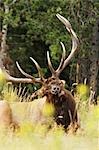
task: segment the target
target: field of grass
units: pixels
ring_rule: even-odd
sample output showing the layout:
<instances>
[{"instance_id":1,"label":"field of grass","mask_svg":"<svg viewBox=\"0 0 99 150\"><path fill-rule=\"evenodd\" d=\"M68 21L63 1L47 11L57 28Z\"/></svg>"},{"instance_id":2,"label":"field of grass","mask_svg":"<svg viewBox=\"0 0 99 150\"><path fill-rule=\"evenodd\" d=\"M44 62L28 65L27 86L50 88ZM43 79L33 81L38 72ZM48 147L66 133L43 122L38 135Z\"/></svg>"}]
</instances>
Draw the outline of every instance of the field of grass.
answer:
<instances>
[{"instance_id":1,"label":"field of grass","mask_svg":"<svg viewBox=\"0 0 99 150\"><path fill-rule=\"evenodd\" d=\"M1 131L0 136L0 150L45 150L43 149L50 150L92 150L98 150L99 148L99 107L95 106L97 107L92 108L88 111L83 112L81 111L80 113L81 127L77 132L76 134L71 134L73 133L66 134L61 127L55 127L52 129L48 131L46 130L46 126L42 126L38 125L34 127L32 127L32 125L28 123L25 123L21 125L21 129L15 133L14 134L10 132L11 131L5 132Z\"/></svg>"},{"instance_id":2,"label":"field of grass","mask_svg":"<svg viewBox=\"0 0 99 150\"><path fill-rule=\"evenodd\" d=\"M82 101L79 108L78 113L79 111L80 127L75 135L71 132L70 131L67 135L61 127L54 126L52 129L48 130L47 129L47 125L42 125L42 126L38 124L35 126L34 126L28 122L24 122L21 126L20 130L18 130L15 132L14 133L8 130L6 131L5 129L1 128L0 129L0 150L99 150L99 106L91 106L90 108L86 107L85 101ZM5 99L9 101L17 101L17 100L21 101L22 97L25 100L25 96L21 97L23 96L19 94L18 94L17 90L12 87L8 88L8 86L6 89L5 87L1 93L1 99ZM81 96L86 93L86 88L82 86L79 91L80 91Z\"/></svg>"}]
</instances>

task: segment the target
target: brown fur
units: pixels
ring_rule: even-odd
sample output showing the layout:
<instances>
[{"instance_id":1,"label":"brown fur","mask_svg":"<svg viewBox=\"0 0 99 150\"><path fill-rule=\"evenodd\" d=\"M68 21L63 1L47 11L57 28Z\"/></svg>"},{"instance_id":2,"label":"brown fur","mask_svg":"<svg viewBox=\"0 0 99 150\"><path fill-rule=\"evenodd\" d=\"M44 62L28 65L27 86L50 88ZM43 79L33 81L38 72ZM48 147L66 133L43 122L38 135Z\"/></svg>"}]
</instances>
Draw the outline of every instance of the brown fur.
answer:
<instances>
[{"instance_id":1,"label":"brown fur","mask_svg":"<svg viewBox=\"0 0 99 150\"><path fill-rule=\"evenodd\" d=\"M54 78L50 77L52 78L49 78L46 82L45 84L44 82L44 87L42 88L43 90L42 89L44 96L45 94L47 98L47 102L50 103L52 103L53 104L55 108L54 117L55 122L59 125L65 126L64 127L65 129L72 123L78 122L77 114L76 105L74 98L70 92L71 91L69 91L64 88L64 84L62 80ZM51 85L55 85L55 84L59 85L61 90L60 89L60 93L58 95L54 95L50 92L51 86Z\"/></svg>"},{"instance_id":2,"label":"brown fur","mask_svg":"<svg viewBox=\"0 0 99 150\"><path fill-rule=\"evenodd\" d=\"M15 131L16 128L20 128L19 127L16 121L15 122L12 114L12 110L9 103L6 101L0 101L0 127L2 127L6 129L11 129L9 130Z\"/></svg>"},{"instance_id":3,"label":"brown fur","mask_svg":"<svg viewBox=\"0 0 99 150\"><path fill-rule=\"evenodd\" d=\"M21 124L25 122L29 122L36 125L37 123L41 123L41 124L45 122L46 122L46 116L45 118L42 114L43 107L46 101L46 97L42 97L44 98L34 100L33 102L13 102L9 103L5 101L0 101L0 126L4 126L2 127L6 128L10 129L9 128L14 131L15 129L19 128Z\"/></svg>"},{"instance_id":4,"label":"brown fur","mask_svg":"<svg viewBox=\"0 0 99 150\"><path fill-rule=\"evenodd\" d=\"M48 78L40 90L36 91L35 94L31 95L35 97L35 95L39 97L40 96L46 96L47 98L47 103L49 103L53 104L55 109L54 114L54 119L57 124L60 125L64 126L65 129L67 129L70 124L74 124L77 123L78 125L78 120L76 107L76 103L73 96L72 96L71 92L67 90L64 88L65 84L63 81L58 78L57 78L52 77ZM53 95L51 92L51 86L54 85L59 85L60 89L61 89L59 94L57 95Z\"/></svg>"},{"instance_id":5,"label":"brown fur","mask_svg":"<svg viewBox=\"0 0 99 150\"><path fill-rule=\"evenodd\" d=\"M32 102L15 102L11 103L11 104L5 101L0 101L0 124L10 128L13 130L14 130L20 126L22 122L27 121L28 121L31 123L36 125L37 123L46 124L49 118L45 116L44 115L42 112L43 109L45 104L47 103L51 103L54 106L55 110L53 115L54 119L55 122L59 125L60 125L64 126L65 130L71 123L77 122L77 118L76 105L72 95L71 95L69 91L63 89L60 94L59 96L51 95L51 93L47 91L43 94L47 95L42 98L38 99L37 99ZM70 115L69 113L70 111ZM71 118L70 116L71 114Z\"/></svg>"}]
</instances>

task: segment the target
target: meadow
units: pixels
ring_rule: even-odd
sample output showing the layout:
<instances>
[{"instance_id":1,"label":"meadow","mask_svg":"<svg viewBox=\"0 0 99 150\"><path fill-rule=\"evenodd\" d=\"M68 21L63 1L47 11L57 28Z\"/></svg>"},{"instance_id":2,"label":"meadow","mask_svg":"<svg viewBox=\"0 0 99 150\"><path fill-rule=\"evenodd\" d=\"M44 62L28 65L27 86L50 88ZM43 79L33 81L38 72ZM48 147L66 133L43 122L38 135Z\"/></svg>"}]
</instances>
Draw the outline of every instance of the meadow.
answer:
<instances>
[{"instance_id":1,"label":"meadow","mask_svg":"<svg viewBox=\"0 0 99 150\"><path fill-rule=\"evenodd\" d=\"M0 150L42 150L46 149L47 150L67 150L65 149L72 150L98 150L99 146L99 107L94 107L96 108L92 108L90 111L86 112L80 112L81 127L82 128L78 130L76 134L74 134L70 133L66 134L61 127L56 127L48 131L46 130L46 126L42 126L38 125L37 126L33 128L31 125L32 124L26 123L22 124L21 127L20 132L17 131L16 133L7 132L7 133L2 130L0 134Z\"/></svg>"},{"instance_id":2,"label":"meadow","mask_svg":"<svg viewBox=\"0 0 99 150\"><path fill-rule=\"evenodd\" d=\"M80 104L78 108L80 127L76 133L75 134L70 130L67 135L67 133L65 133L62 127L54 126L53 127L53 128L49 130L47 129L47 125L42 125L38 124L35 126L28 122L23 122L20 127L20 130L16 130L14 133L9 130L7 130L2 127L0 127L0 150L98 150L99 148L99 106L90 106L89 108L86 102L87 88L85 85L81 85L78 89L79 96L75 98L79 99L80 97ZM30 97L25 95L24 89L20 88L17 91L17 88L16 88L11 85L10 86L6 85L8 86L3 86L3 89L1 90L0 99L5 100L6 100L11 103L13 101L21 101L21 100L25 101L29 101ZM49 113L50 107L48 110L48 107L45 113Z\"/></svg>"}]
</instances>

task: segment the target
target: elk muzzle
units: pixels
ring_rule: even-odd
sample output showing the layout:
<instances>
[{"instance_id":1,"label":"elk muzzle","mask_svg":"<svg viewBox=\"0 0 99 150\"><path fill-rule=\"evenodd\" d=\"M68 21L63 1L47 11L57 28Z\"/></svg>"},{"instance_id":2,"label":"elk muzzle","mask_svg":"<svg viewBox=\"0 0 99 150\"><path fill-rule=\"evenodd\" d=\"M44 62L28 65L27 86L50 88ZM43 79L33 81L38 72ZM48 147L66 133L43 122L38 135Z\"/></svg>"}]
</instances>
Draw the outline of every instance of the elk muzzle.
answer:
<instances>
[{"instance_id":1,"label":"elk muzzle","mask_svg":"<svg viewBox=\"0 0 99 150\"><path fill-rule=\"evenodd\" d=\"M59 85L52 85L51 88L51 93L54 95L56 95L60 93L60 89L61 90Z\"/></svg>"}]
</instances>

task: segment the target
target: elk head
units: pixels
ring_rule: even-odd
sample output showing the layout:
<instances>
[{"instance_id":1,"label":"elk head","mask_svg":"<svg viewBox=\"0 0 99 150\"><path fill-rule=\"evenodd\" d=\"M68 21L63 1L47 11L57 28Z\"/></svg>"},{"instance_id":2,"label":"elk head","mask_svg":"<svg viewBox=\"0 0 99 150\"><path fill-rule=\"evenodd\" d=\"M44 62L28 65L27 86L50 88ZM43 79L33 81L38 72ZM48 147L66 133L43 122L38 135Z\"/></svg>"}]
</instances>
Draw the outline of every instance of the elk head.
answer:
<instances>
[{"instance_id":1,"label":"elk head","mask_svg":"<svg viewBox=\"0 0 99 150\"><path fill-rule=\"evenodd\" d=\"M67 30L71 35L72 41L72 49L70 54L66 59L65 48L65 47L63 43L61 41L60 43L62 47L63 51L60 63L58 68L55 70L52 65L50 58L49 51L47 51L47 55L48 65L50 70L52 74L52 76L47 79L44 78L42 74L41 69L38 63L31 57L30 58L36 66L38 71L39 77L37 78L35 78L27 73L23 71L23 70L20 66L18 62L16 62L16 64L21 73L27 78L17 78L10 76L7 72L5 73L6 77L6 80L9 81L17 83L41 83L43 85L44 89L46 92L50 92L50 94L55 95L61 94L60 93L62 88L64 88L64 84L63 80L60 80L59 77L60 74L63 70L69 63L73 57L78 48L78 44L79 42L77 37L71 26L71 25L68 20L59 14L56 15L59 20L64 24Z\"/></svg>"}]
</instances>

